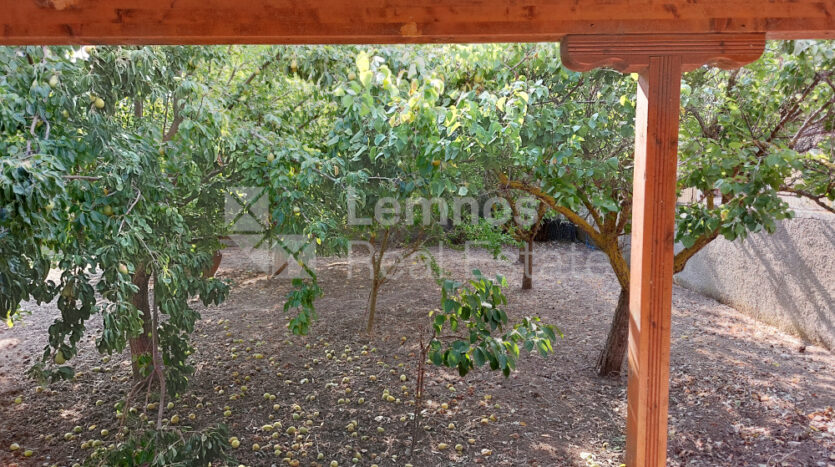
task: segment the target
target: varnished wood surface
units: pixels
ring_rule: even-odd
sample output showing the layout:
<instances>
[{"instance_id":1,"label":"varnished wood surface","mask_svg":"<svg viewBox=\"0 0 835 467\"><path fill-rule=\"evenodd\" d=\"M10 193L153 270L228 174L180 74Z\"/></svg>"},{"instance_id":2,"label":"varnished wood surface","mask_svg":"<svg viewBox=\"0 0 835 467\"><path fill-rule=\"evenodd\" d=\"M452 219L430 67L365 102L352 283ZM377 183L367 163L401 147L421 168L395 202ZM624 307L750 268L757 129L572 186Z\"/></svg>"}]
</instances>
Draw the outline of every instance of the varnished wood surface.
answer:
<instances>
[{"instance_id":1,"label":"varnished wood surface","mask_svg":"<svg viewBox=\"0 0 835 467\"><path fill-rule=\"evenodd\" d=\"M733 33L729 34L713 33L711 34L643 34L621 35L570 35L563 38L560 52L563 64L568 68L578 71L588 71L595 68L608 67L624 72L639 72L647 68L653 56L678 56L681 61L681 71L689 71L705 64L728 68L736 68L757 60L765 49L765 35L760 33L746 34Z\"/></svg>"},{"instance_id":2,"label":"varnished wood surface","mask_svg":"<svg viewBox=\"0 0 835 467\"><path fill-rule=\"evenodd\" d=\"M0 0L0 44L128 43L133 44L300 43L380 43L542 41L556 41L568 34L688 33L724 32L729 33L764 33L769 38L826 38L835 35L835 0L519 0L88 0Z\"/></svg>"},{"instance_id":3,"label":"varnished wood surface","mask_svg":"<svg viewBox=\"0 0 835 467\"><path fill-rule=\"evenodd\" d=\"M671 310L675 224L674 220L680 90L682 59L679 55L665 55L651 58L647 68L640 77L637 101L630 288L630 319L628 357L627 465L647 467L666 465Z\"/></svg>"}]
</instances>

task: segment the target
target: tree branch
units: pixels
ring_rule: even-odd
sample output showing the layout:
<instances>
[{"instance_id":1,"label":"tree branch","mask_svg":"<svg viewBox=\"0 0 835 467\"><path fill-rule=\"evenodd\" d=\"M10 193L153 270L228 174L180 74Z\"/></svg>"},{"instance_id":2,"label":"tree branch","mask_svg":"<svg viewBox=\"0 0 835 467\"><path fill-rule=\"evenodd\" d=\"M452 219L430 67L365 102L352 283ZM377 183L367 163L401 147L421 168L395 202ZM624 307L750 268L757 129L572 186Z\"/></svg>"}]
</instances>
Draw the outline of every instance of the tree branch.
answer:
<instances>
[{"instance_id":1,"label":"tree branch","mask_svg":"<svg viewBox=\"0 0 835 467\"><path fill-rule=\"evenodd\" d=\"M684 268L688 260L711 242L719 236L719 228L698 238L694 244L689 247L682 250L674 256L674 268L673 273L675 274L681 272Z\"/></svg>"}]
</instances>

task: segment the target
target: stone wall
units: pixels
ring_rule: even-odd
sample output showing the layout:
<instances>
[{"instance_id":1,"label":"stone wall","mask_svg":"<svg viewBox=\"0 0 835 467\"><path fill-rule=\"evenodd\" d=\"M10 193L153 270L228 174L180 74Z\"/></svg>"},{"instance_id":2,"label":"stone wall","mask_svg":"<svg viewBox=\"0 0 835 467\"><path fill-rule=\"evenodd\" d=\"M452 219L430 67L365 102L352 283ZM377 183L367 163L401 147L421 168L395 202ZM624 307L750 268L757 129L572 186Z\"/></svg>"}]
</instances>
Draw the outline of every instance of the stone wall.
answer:
<instances>
[{"instance_id":1,"label":"stone wall","mask_svg":"<svg viewBox=\"0 0 835 467\"><path fill-rule=\"evenodd\" d=\"M835 349L835 216L821 209L792 200L797 214L795 218L781 222L773 235L763 232L751 235L743 241L730 242L722 238L717 239L691 259L684 270L675 279L678 284L699 292L814 343L821 344L831 350Z\"/></svg>"}]
</instances>

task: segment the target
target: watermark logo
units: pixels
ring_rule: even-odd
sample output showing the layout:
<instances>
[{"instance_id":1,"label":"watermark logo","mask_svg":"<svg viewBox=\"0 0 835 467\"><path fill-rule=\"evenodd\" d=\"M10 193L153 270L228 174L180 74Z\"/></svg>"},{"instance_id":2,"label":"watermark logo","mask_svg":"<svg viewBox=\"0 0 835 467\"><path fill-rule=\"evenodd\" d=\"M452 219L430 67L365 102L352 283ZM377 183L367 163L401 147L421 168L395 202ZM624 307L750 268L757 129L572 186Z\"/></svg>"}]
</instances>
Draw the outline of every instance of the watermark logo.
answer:
<instances>
[{"instance_id":1,"label":"watermark logo","mask_svg":"<svg viewBox=\"0 0 835 467\"><path fill-rule=\"evenodd\" d=\"M430 198L417 197L405 200L392 197L381 197L371 205L363 202L351 190L347 194L347 225L352 226L366 226L370 230L404 227L405 232L435 223L448 228L483 222L507 232L517 228L528 229L542 219L539 199L531 196L521 197L512 200L499 196L477 199L472 197ZM316 245L305 235L276 233L274 216L282 215L277 211L272 213L268 192L264 188L240 187L227 192L224 211L225 219L230 227L230 238L242 251L252 267L273 277L292 278L310 278L308 271L315 271ZM479 241L467 241L454 251L441 240L434 245L424 244L406 256L397 247L402 246L395 240L381 262L385 264L386 278L393 279L402 274L412 279L431 278L430 262L442 270L460 265L463 260L469 269L480 267L486 259L488 243ZM562 250L559 258L550 260L548 267L566 275L604 274L608 258L598 250L574 243L569 249ZM361 238L347 240L344 250L348 279L355 275L373 277L374 269L372 261L379 248L374 242ZM506 251L500 259L522 262L529 261L533 252L523 249ZM399 264L406 267L387 267Z\"/></svg>"},{"instance_id":2,"label":"watermark logo","mask_svg":"<svg viewBox=\"0 0 835 467\"><path fill-rule=\"evenodd\" d=\"M495 196L481 200L471 197L454 197L450 199L435 197L430 198L418 197L403 200L393 197L379 197L372 208L361 203L360 197L350 190L346 196L348 207L348 226L363 226L378 225L384 227L390 227L398 225L411 226L420 224L427 226L434 222L446 226L459 226L468 223L474 225L482 219L494 227L504 226L512 220L515 225L524 229L531 227L538 220L538 208L540 201L534 196L523 196L511 201L503 197ZM361 211L369 211L365 216Z\"/></svg>"},{"instance_id":3,"label":"watermark logo","mask_svg":"<svg viewBox=\"0 0 835 467\"><path fill-rule=\"evenodd\" d=\"M225 220L230 227L230 239L242 250L252 266L272 277L295 278L308 278L309 275L302 264L312 269L315 265L316 253L315 246L303 235L277 233L273 230L274 222L271 216L268 194L265 189L252 187L238 187L227 192L224 205Z\"/></svg>"}]
</instances>

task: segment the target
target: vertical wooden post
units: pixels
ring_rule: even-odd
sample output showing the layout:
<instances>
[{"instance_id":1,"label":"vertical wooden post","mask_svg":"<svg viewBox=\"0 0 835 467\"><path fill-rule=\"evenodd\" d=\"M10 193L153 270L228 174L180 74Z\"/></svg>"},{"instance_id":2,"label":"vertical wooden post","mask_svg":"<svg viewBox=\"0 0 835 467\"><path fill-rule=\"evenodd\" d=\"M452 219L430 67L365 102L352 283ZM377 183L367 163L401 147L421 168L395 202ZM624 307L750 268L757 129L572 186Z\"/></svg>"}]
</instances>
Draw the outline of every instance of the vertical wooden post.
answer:
<instances>
[{"instance_id":1,"label":"vertical wooden post","mask_svg":"<svg viewBox=\"0 0 835 467\"><path fill-rule=\"evenodd\" d=\"M673 269L674 222L681 68L681 58L676 56L651 57L647 70L640 75L637 101L631 259L630 284L630 311L628 361L629 368L627 432L627 466L656 466L665 465L669 374L671 304Z\"/></svg>"},{"instance_id":2,"label":"vertical wooden post","mask_svg":"<svg viewBox=\"0 0 835 467\"><path fill-rule=\"evenodd\" d=\"M759 34L717 34L663 35L647 34L643 35L607 35L567 36L562 40L561 53L563 65L580 72L606 66L625 72L638 72L640 77L637 100L630 284L630 311L628 357L629 365L626 464L631 467L664 466L666 461L672 288L675 228L676 177L681 73L710 62L731 69L758 59L764 49L764 36Z\"/></svg>"}]
</instances>

